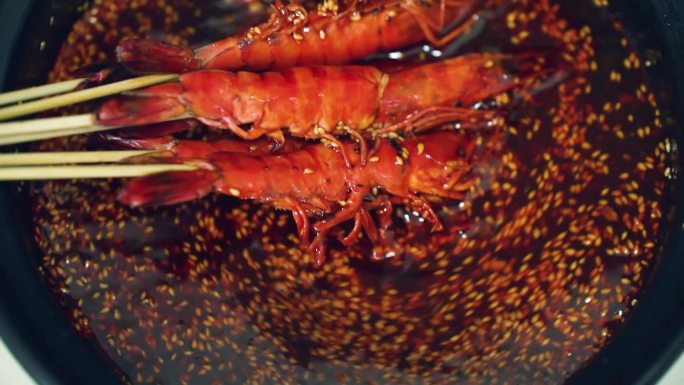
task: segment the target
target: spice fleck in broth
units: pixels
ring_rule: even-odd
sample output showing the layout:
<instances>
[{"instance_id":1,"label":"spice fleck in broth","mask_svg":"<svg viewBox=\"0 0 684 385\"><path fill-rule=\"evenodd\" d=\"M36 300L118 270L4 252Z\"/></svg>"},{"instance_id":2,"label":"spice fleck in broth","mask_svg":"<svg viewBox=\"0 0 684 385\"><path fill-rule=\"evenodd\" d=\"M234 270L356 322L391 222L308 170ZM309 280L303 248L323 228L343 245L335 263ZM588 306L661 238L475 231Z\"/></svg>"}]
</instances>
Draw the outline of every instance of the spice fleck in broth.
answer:
<instances>
[{"instance_id":1,"label":"spice fleck in broth","mask_svg":"<svg viewBox=\"0 0 684 385\"><path fill-rule=\"evenodd\" d=\"M672 174L669 161L674 145L664 136L659 108L641 68L647 64L635 55L620 24L608 17L604 2L581 1L519 0L487 21L485 30L463 48L468 51L540 52L556 51L573 74L526 101L510 115L499 155L492 162L498 171L480 197L440 210L448 230L432 235L420 216L400 209L395 213L396 247L381 254L364 242L348 249L331 242L327 263L320 269L313 268L312 257L299 247L290 214L217 194L183 206L130 210L115 200L120 181L51 182L36 184L32 192L36 238L44 254L41 269L77 330L96 344L125 382L173 384L561 384L605 345L634 304L659 251ZM262 3L246 1L223 8L212 2L172 0L125 2L95 0L71 33L50 76L52 80L64 79L83 65L110 59L120 38L147 34L177 43L197 43L229 32L237 19L248 26L265 15ZM88 145L82 137L40 143L41 149L80 149ZM493 138L485 130L479 134L485 140Z\"/></svg>"}]
</instances>

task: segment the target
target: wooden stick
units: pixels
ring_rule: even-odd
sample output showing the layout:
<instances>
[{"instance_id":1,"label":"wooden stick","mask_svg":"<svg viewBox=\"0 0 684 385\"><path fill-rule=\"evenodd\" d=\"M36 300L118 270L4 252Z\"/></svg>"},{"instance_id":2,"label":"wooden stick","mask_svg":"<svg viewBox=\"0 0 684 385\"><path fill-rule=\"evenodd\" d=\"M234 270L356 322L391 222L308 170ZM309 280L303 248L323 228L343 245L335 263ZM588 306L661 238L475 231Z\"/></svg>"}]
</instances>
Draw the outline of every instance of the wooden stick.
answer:
<instances>
[{"instance_id":1,"label":"wooden stick","mask_svg":"<svg viewBox=\"0 0 684 385\"><path fill-rule=\"evenodd\" d=\"M0 120L6 120L39 112L70 105L107 96L148 86L175 79L180 75L174 74L168 74L166 75L149 75L123 81L82 90L70 93L23 104L7 107L0 109Z\"/></svg>"},{"instance_id":2,"label":"wooden stick","mask_svg":"<svg viewBox=\"0 0 684 385\"><path fill-rule=\"evenodd\" d=\"M0 106L30 100L62 93L74 90L86 80L85 78L78 78L58 83L55 83L8 92L4 93L0 93Z\"/></svg>"},{"instance_id":3,"label":"wooden stick","mask_svg":"<svg viewBox=\"0 0 684 385\"><path fill-rule=\"evenodd\" d=\"M64 136L85 134L123 128L127 126L107 126L94 124L96 117L92 114L85 114L81 115L69 116L62 117L30 120L4 123L0 123L0 146L5 145L16 144L54 138ZM182 115L167 121L182 120L191 117L187 115Z\"/></svg>"},{"instance_id":4,"label":"wooden stick","mask_svg":"<svg viewBox=\"0 0 684 385\"><path fill-rule=\"evenodd\" d=\"M191 171L196 169L195 166L183 164L150 164L140 165L136 164L126 165L115 165L96 165L74 166L37 166L15 167L0 167L0 181L41 180L74 179L96 179L119 178L138 177L158 173L174 171Z\"/></svg>"},{"instance_id":5,"label":"wooden stick","mask_svg":"<svg viewBox=\"0 0 684 385\"><path fill-rule=\"evenodd\" d=\"M79 115L38 119L10 122L4 123L0 123L0 137L7 136L13 136L29 134L33 133L86 127L95 125L95 118L94 114L84 114Z\"/></svg>"},{"instance_id":6,"label":"wooden stick","mask_svg":"<svg viewBox=\"0 0 684 385\"><path fill-rule=\"evenodd\" d=\"M0 154L0 167L15 166L48 165L73 164L108 163L116 163L132 157L148 155L158 151L152 151L139 150L137 151L95 151L73 152L46 152L18 153Z\"/></svg>"},{"instance_id":7,"label":"wooden stick","mask_svg":"<svg viewBox=\"0 0 684 385\"><path fill-rule=\"evenodd\" d=\"M78 127L69 129L59 130L48 132L40 132L23 135L0 136L0 146L7 145L24 143L66 136L86 134L118 128L114 126L112 127L98 126L94 126Z\"/></svg>"}]
</instances>

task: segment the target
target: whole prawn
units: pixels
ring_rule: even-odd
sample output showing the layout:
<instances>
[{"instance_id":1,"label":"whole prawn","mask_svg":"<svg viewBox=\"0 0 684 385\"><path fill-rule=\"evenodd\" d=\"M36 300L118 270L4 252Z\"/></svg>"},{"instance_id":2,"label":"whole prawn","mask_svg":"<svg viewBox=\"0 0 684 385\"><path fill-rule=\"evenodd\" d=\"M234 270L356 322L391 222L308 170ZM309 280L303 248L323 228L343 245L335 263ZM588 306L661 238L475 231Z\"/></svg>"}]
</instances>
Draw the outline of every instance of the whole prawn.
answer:
<instances>
[{"instance_id":1,"label":"whole prawn","mask_svg":"<svg viewBox=\"0 0 684 385\"><path fill-rule=\"evenodd\" d=\"M319 4L318 9L310 12L298 2L294 1L285 4L279 0L273 5L270 19L262 25L253 27L243 34L218 41L195 50L149 39L127 40L121 42L117 49L118 59L132 70L140 72L184 72L201 69L213 69L234 70L247 69L251 71L280 69L306 65L339 65L361 59L374 53L403 48L426 40L436 46L441 46L468 30L473 20L476 9L483 6L481 0L432 0L428 1L406 0L350 0L347 5L341 5L335 0L325 0ZM438 36L448 22L456 21L457 27L444 36Z\"/></svg>"},{"instance_id":2,"label":"whole prawn","mask_svg":"<svg viewBox=\"0 0 684 385\"><path fill-rule=\"evenodd\" d=\"M293 136L314 139L325 139L338 146L338 140L332 135L349 133L365 147L364 136L414 130L421 131L447 122L460 121L464 126L493 121L493 113L470 108L476 104L517 86L530 70L528 60L501 54L470 54L464 56L402 70L389 75L372 66L304 67L264 73L239 72L235 73L212 70L197 71L181 75L177 81L155 86L107 101L96 112L97 124L105 126L136 126L189 118L196 119L211 127L229 130L240 138L251 140L267 135L283 143L285 128Z\"/></svg>"},{"instance_id":3,"label":"whole prawn","mask_svg":"<svg viewBox=\"0 0 684 385\"><path fill-rule=\"evenodd\" d=\"M342 242L347 245L356 241L364 228L371 241L377 242L380 234L369 212L375 208L384 209L385 215L379 215L383 230L389 226L388 206L391 211L391 201L402 201L426 215L434 230L441 230L440 220L427 201L427 196L461 200L476 182L471 173L477 141L461 133L447 132L436 132L403 140L399 154L391 139L378 139L371 159L366 165L362 165L354 143L347 141L343 144L352 156L353 169L345 171L343 158L338 152L322 144L307 144L300 148L281 154L255 155L243 151L235 152L235 141L204 142L182 141L172 150L161 154L167 161L196 162L198 170L164 173L135 179L125 186L118 197L121 202L131 206L176 204L201 197L214 191L243 199L257 200L292 212L298 231L300 243L313 251L319 264L324 261L326 240L331 229L346 221L354 219L354 229ZM317 234L313 242L309 245L309 234L312 226ZM380 190L393 198L388 200L374 195ZM311 226L309 221L312 216L321 219ZM365 201L368 196L374 197L370 202Z\"/></svg>"}]
</instances>

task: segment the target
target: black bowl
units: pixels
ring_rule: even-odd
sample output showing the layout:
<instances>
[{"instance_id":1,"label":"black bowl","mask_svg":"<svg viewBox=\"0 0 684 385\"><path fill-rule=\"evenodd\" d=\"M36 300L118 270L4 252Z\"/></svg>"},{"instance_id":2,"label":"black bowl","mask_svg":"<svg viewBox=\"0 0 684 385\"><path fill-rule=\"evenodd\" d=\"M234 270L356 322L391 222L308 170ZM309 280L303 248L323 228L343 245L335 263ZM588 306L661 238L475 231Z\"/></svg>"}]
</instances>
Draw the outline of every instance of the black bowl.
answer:
<instances>
[{"instance_id":1,"label":"black bowl","mask_svg":"<svg viewBox=\"0 0 684 385\"><path fill-rule=\"evenodd\" d=\"M39 275L35 258L37 251L31 236L25 229L29 228L22 201L15 186L3 183L0 187L0 245L2 265L0 269L0 334L9 348L35 380L40 384L90 384L121 385L101 356L74 331L62 311L50 296L48 288ZM56 1L0 0L0 35L6 42L0 46L0 89L20 87L30 79L38 79L46 74L50 65L48 58L56 55L57 44L52 44L48 50L40 50L40 41L62 42L78 14L76 10L80 3L75 1ZM23 63L22 68L16 68L11 65L19 62ZM55 23L49 23L54 16Z\"/></svg>"},{"instance_id":2,"label":"black bowl","mask_svg":"<svg viewBox=\"0 0 684 385\"><path fill-rule=\"evenodd\" d=\"M22 216L26 211L15 184L0 184L0 335L38 384L121 384L100 354L75 332L51 296L36 267L36 250L29 229L28 219ZM684 268L684 193L684 184L680 179L676 199L677 209L658 265L640 296L639 304L630 314L627 321L610 342L587 366L568 381L571 385L618 384L646 385L655 383L681 353L684 342L684 282L680 275ZM78 13L79 1L0 0L0 89L23 87L42 80L61 42ZM679 122L684 121L684 3L680 0L622 0L614 3L615 12L633 34L641 50L654 49L664 53L664 60L648 70L656 88L662 92L662 100ZM676 132L678 143L682 143L681 132ZM14 67L14 63L23 63L21 68ZM48 42L42 50L41 41ZM684 169L681 159L679 169Z\"/></svg>"}]
</instances>

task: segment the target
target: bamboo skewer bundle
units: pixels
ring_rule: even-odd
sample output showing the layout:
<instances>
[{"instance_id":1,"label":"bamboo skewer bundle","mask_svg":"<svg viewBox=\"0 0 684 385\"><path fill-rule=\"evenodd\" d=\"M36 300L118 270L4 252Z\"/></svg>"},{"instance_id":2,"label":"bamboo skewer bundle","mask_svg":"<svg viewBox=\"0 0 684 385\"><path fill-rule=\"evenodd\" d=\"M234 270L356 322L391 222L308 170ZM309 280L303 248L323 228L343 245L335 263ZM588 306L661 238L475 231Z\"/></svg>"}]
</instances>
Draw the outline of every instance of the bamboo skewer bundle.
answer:
<instances>
[{"instance_id":1,"label":"bamboo skewer bundle","mask_svg":"<svg viewBox=\"0 0 684 385\"><path fill-rule=\"evenodd\" d=\"M180 75L174 74L160 74L140 77L68 93L83 83L87 79L78 79L0 94L0 105L20 102L57 94L59 95L26 103L0 108L0 121L7 120L43 111L75 104L125 92L176 79ZM7 122L0 123L0 146L9 145L73 135L85 134L121 128L117 126L103 126L95 124L96 119L92 113L81 115Z\"/></svg>"},{"instance_id":2,"label":"bamboo skewer bundle","mask_svg":"<svg viewBox=\"0 0 684 385\"><path fill-rule=\"evenodd\" d=\"M0 155L0 181L36 180L121 178L145 176L152 174L173 171L188 171L195 170L196 166L189 164L171 164L161 163L133 164L121 163L132 157L151 154L155 151L94 151L88 152L7 153ZM82 78L0 94L0 109L0 121L14 119L19 117L121 93L176 79L180 75L174 74L144 76L86 89L74 91L88 79ZM0 146L41 140L64 136L83 134L115 129L121 127L97 125L94 114L79 115L8 122L0 122Z\"/></svg>"},{"instance_id":3,"label":"bamboo skewer bundle","mask_svg":"<svg viewBox=\"0 0 684 385\"><path fill-rule=\"evenodd\" d=\"M0 108L0 120L7 120L44 111L67 106L116 94L137 89L175 79L180 75L174 74L166 74L164 75L149 75L94 87L55 96L48 98L21 104ZM55 89L50 89L50 85L39 87L38 91L31 91L32 89L11 92L4 94L0 94L0 100L13 101L27 100L44 92L53 92L48 95L54 94ZM64 85L58 82L57 90L61 90ZM67 84L69 87L73 84Z\"/></svg>"}]
</instances>

